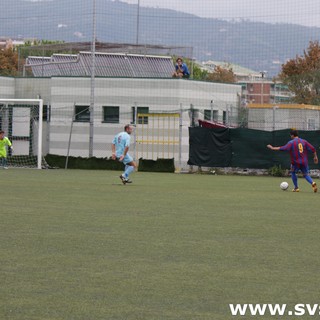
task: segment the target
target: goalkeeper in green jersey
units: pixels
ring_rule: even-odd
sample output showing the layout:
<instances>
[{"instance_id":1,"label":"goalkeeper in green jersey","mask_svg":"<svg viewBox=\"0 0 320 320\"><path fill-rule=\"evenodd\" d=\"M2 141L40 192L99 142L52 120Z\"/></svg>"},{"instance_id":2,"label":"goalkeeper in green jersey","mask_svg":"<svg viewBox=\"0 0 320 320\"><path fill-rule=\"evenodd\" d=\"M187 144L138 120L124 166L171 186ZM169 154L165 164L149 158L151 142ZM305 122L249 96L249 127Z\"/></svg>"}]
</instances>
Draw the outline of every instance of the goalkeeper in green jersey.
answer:
<instances>
[{"instance_id":1,"label":"goalkeeper in green jersey","mask_svg":"<svg viewBox=\"0 0 320 320\"><path fill-rule=\"evenodd\" d=\"M0 165L2 168L7 169L7 146L11 148L11 150L13 150L11 141L6 137L4 136L5 132L1 130L0 133Z\"/></svg>"}]
</instances>

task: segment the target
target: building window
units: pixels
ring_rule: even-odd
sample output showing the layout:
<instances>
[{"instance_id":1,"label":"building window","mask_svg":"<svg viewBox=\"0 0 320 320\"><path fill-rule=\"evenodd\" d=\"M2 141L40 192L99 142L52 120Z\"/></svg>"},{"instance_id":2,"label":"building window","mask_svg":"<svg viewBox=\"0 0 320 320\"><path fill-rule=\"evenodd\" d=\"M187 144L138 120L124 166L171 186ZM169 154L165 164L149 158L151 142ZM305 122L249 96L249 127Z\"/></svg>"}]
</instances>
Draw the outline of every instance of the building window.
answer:
<instances>
[{"instance_id":1,"label":"building window","mask_svg":"<svg viewBox=\"0 0 320 320\"><path fill-rule=\"evenodd\" d=\"M205 109L204 112L204 120L209 120L210 122L211 118L211 110Z\"/></svg>"},{"instance_id":2,"label":"building window","mask_svg":"<svg viewBox=\"0 0 320 320\"><path fill-rule=\"evenodd\" d=\"M211 121L211 109L205 109L204 112L204 120L208 120ZM212 118L213 121L218 121L218 110L212 110L213 113Z\"/></svg>"},{"instance_id":3,"label":"building window","mask_svg":"<svg viewBox=\"0 0 320 320\"><path fill-rule=\"evenodd\" d=\"M148 124L148 116L139 116L139 114L148 114L149 112L149 107L137 107L138 121L137 123L140 124ZM135 123L135 107L132 107L132 115L133 123Z\"/></svg>"},{"instance_id":4,"label":"building window","mask_svg":"<svg viewBox=\"0 0 320 320\"><path fill-rule=\"evenodd\" d=\"M39 121L39 105L22 105L18 104L20 105L12 105L12 108L16 108L14 109L21 108L30 108L30 115L34 121ZM43 113L42 117L43 121L50 121L50 115L49 108L47 105L43 105ZM3 106L5 105L0 105L0 111L2 107Z\"/></svg>"},{"instance_id":5,"label":"building window","mask_svg":"<svg viewBox=\"0 0 320 320\"><path fill-rule=\"evenodd\" d=\"M43 121L50 121L50 116L49 107L47 105L43 105L43 115L42 117ZM36 114L34 118L35 120L39 120L39 106L35 106L35 112Z\"/></svg>"},{"instance_id":6,"label":"building window","mask_svg":"<svg viewBox=\"0 0 320 320\"><path fill-rule=\"evenodd\" d=\"M50 121L50 115L49 106L45 105L43 105L43 120L46 121Z\"/></svg>"},{"instance_id":7,"label":"building window","mask_svg":"<svg viewBox=\"0 0 320 320\"><path fill-rule=\"evenodd\" d=\"M103 122L108 123L119 123L119 114L120 116L119 109L121 109L117 106L104 106L103 109Z\"/></svg>"},{"instance_id":8,"label":"building window","mask_svg":"<svg viewBox=\"0 0 320 320\"><path fill-rule=\"evenodd\" d=\"M88 106L77 105L76 107L75 105L75 111L74 120L77 122L90 122L90 107Z\"/></svg>"},{"instance_id":9,"label":"building window","mask_svg":"<svg viewBox=\"0 0 320 320\"><path fill-rule=\"evenodd\" d=\"M225 124L226 126L227 122L227 112L225 111L223 111L223 124Z\"/></svg>"}]
</instances>

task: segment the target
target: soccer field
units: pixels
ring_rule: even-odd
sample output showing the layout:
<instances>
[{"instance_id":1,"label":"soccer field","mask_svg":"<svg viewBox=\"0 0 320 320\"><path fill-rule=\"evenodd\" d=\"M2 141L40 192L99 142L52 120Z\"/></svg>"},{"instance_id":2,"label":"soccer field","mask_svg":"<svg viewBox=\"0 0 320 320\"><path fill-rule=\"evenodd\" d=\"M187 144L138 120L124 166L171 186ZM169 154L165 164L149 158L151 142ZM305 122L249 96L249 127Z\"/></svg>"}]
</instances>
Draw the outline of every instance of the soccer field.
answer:
<instances>
[{"instance_id":1,"label":"soccer field","mask_svg":"<svg viewBox=\"0 0 320 320\"><path fill-rule=\"evenodd\" d=\"M292 184L289 178L141 173L132 174L133 184L124 186L119 179L119 172L108 171L52 170L12 170L1 170L0 279L0 319L27 320L79 319L83 320L136 319L154 320L237 319L229 311L229 303L279 303L291 306L298 303L319 303L320 278L319 273L319 214L320 194L314 194L309 184L300 178L300 194L280 190L279 185L283 179ZM262 319L276 319L269 315ZM293 319L285 316L280 319Z\"/></svg>"}]
</instances>

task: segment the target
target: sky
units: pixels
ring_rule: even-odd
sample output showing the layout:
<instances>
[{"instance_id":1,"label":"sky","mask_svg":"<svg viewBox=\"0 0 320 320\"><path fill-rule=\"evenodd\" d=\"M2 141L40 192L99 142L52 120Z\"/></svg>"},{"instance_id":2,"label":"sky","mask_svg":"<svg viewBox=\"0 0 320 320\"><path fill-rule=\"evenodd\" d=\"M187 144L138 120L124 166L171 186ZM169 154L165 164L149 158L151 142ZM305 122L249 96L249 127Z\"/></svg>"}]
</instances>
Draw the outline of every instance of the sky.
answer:
<instances>
[{"instance_id":1,"label":"sky","mask_svg":"<svg viewBox=\"0 0 320 320\"><path fill-rule=\"evenodd\" d=\"M320 27L320 0L120 0L131 4L137 4L139 1L141 7L155 7L171 9L197 15L203 17L225 19L229 20L234 19L246 19L254 21L261 21L271 23L292 23L307 26L313 26Z\"/></svg>"}]
</instances>

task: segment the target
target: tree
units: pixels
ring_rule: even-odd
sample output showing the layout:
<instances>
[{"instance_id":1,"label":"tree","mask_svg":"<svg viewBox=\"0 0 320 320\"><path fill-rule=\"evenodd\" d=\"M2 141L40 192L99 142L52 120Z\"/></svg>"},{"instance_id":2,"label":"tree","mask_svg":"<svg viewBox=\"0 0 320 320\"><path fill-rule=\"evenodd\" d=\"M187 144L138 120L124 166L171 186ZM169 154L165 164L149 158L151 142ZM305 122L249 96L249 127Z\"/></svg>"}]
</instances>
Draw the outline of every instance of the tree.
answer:
<instances>
[{"instance_id":1,"label":"tree","mask_svg":"<svg viewBox=\"0 0 320 320\"><path fill-rule=\"evenodd\" d=\"M318 41L311 41L307 49L301 57L297 55L295 59L291 59L286 63L282 65L282 69L279 77L284 83L288 85L289 90L295 94L294 99L293 97L294 102L307 104L320 105L320 46Z\"/></svg>"},{"instance_id":2,"label":"tree","mask_svg":"<svg viewBox=\"0 0 320 320\"><path fill-rule=\"evenodd\" d=\"M194 64L193 67L193 79L196 80L206 80L208 73L208 71L201 69L198 65Z\"/></svg>"},{"instance_id":3,"label":"tree","mask_svg":"<svg viewBox=\"0 0 320 320\"><path fill-rule=\"evenodd\" d=\"M236 77L232 69L233 68L224 68L220 66L216 66L213 72L212 72L208 74L207 79L209 81L215 82L230 83L235 83L236 81Z\"/></svg>"},{"instance_id":4,"label":"tree","mask_svg":"<svg viewBox=\"0 0 320 320\"><path fill-rule=\"evenodd\" d=\"M17 76L18 74L19 57L18 50L21 52L20 57L20 66L24 63L26 57L31 55L36 56L43 56L44 52L44 49L38 49L37 46L65 43L62 41L38 40L33 41L28 41L24 44L16 47L11 47L1 50L0 51L0 76ZM51 50L50 52L46 51L46 55L50 55L55 52ZM34 46L37 49L33 49ZM21 49L27 49L25 50L19 50Z\"/></svg>"},{"instance_id":5,"label":"tree","mask_svg":"<svg viewBox=\"0 0 320 320\"><path fill-rule=\"evenodd\" d=\"M16 51L15 51L11 48L6 48L8 49L0 50L0 75L3 76L16 76L18 71L18 55Z\"/></svg>"}]
</instances>

